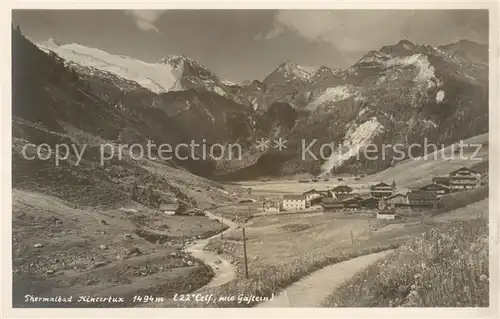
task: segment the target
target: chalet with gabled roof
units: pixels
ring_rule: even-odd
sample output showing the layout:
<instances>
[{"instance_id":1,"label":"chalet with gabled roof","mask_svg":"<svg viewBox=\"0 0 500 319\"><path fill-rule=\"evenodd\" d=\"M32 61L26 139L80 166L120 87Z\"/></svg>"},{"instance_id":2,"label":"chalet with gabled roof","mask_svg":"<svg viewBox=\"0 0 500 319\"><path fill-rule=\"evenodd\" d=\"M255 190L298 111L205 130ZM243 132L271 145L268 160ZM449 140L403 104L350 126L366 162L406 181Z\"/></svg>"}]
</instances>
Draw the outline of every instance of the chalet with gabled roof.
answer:
<instances>
[{"instance_id":1,"label":"chalet with gabled roof","mask_svg":"<svg viewBox=\"0 0 500 319\"><path fill-rule=\"evenodd\" d=\"M465 167L462 167L458 169L449 173L449 177L450 183L449 183L451 191L456 191L476 188L480 186L481 178L481 174L476 172L469 168Z\"/></svg>"},{"instance_id":2,"label":"chalet with gabled roof","mask_svg":"<svg viewBox=\"0 0 500 319\"><path fill-rule=\"evenodd\" d=\"M301 210L306 209L307 205L306 198L304 195L283 195L283 200L281 204L281 208L286 211L287 210Z\"/></svg>"},{"instance_id":3,"label":"chalet with gabled roof","mask_svg":"<svg viewBox=\"0 0 500 319\"><path fill-rule=\"evenodd\" d=\"M394 190L394 186L384 183L385 182L381 182L379 183L371 186L370 189L370 193L372 197L381 198L387 197L392 195Z\"/></svg>"},{"instance_id":4,"label":"chalet with gabled roof","mask_svg":"<svg viewBox=\"0 0 500 319\"><path fill-rule=\"evenodd\" d=\"M450 187L446 185L442 184L433 183L424 186L419 189L421 191L428 192L432 192L438 196L440 196L446 194L450 192Z\"/></svg>"},{"instance_id":5,"label":"chalet with gabled roof","mask_svg":"<svg viewBox=\"0 0 500 319\"><path fill-rule=\"evenodd\" d=\"M336 196L343 196L351 194L353 190L350 186L346 185L339 185L335 187L331 190L335 193Z\"/></svg>"},{"instance_id":6,"label":"chalet with gabled roof","mask_svg":"<svg viewBox=\"0 0 500 319\"><path fill-rule=\"evenodd\" d=\"M437 184L448 186L449 186L450 182L450 180L449 176L436 176L432 178L432 183Z\"/></svg>"},{"instance_id":7,"label":"chalet with gabled roof","mask_svg":"<svg viewBox=\"0 0 500 319\"><path fill-rule=\"evenodd\" d=\"M406 207L409 205L409 201L407 195L405 194L398 193L384 198L382 200L384 203L384 207L389 208L393 208Z\"/></svg>"},{"instance_id":8,"label":"chalet with gabled roof","mask_svg":"<svg viewBox=\"0 0 500 319\"><path fill-rule=\"evenodd\" d=\"M378 198L372 197L371 195L369 196L364 198L360 201L361 207L368 209L374 209L378 208L379 203L380 199Z\"/></svg>"},{"instance_id":9,"label":"chalet with gabled roof","mask_svg":"<svg viewBox=\"0 0 500 319\"><path fill-rule=\"evenodd\" d=\"M301 194L306 197L306 203L310 203L313 199L317 199L318 198L323 197L323 194L322 194L318 191L315 189L311 189Z\"/></svg>"},{"instance_id":10,"label":"chalet with gabled roof","mask_svg":"<svg viewBox=\"0 0 500 319\"><path fill-rule=\"evenodd\" d=\"M178 201L176 200L174 201L163 201L159 204L158 209L161 212L167 215L175 215L180 212L179 211L180 206Z\"/></svg>"},{"instance_id":11,"label":"chalet with gabled roof","mask_svg":"<svg viewBox=\"0 0 500 319\"><path fill-rule=\"evenodd\" d=\"M409 206L413 208L436 208L439 200L437 196L432 192L414 191L407 193Z\"/></svg>"},{"instance_id":12,"label":"chalet with gabled roof","mask_svg":"<svg viewBox=\"0 0 500 319\"><path fill-rule=\"evenodd\" d=\"M323 195L324 198L336 198L336 195L332 191L328 189L329 190L319 190L318 192L322 195Z\"/></svg>"},{"instance_id":13,"label":"chalet with gabled roof","mask_svg":"<svg viewBox=\"0 0 500 319\"><path fill-rule=\"evenodd\" d=\"M342 210L344 207L344 205L342 201L336 198L325 198L322 203L323 209L326 210Z\"/></svg>"},{"instance_id":14,"label":"chalet with gabled roof","mask_svg":"<svg viewBox=\"0 0 500 319\"><path fill-rule=\"evenodd\" d=\"M356 210L361 208L361 202L362 198L358 196L353 196L355 197L352 197L345 199L342 201L345 209L350 210Z\"/></svg>"}]
</instances>

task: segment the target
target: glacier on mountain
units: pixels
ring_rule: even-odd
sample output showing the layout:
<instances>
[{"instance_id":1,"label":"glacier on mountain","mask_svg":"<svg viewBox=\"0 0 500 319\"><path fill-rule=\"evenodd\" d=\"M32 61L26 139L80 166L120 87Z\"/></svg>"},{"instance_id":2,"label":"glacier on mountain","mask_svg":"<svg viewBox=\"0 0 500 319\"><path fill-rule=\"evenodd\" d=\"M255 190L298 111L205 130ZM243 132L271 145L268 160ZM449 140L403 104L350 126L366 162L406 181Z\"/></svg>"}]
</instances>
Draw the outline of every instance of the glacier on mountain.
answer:
<instances>
[{"instance_id":1,"label":"glacier on mountain","mask_svg":"<svg viewBox=\"0 0 500 319\"><path fill-rule=\"evenodd\" d=\"M119 55L114 55L98 49L89 47L74 43L60 46L56 46L49 42L47 47L47 42L38 45L47 50L53 51L62 58L70 62L73 62L81 66L94 68L112 73L124 79L134 81L143 87L148 89L156 93L179 90L180 88L178 82L180 74L171 66L158 63L147 63L130 57Z\"/></svg>"},{"instance_id":2,"label":"glacier on mountain","mask_svg":"<svg viewBox=\"0 0 500 319\"><path fill-rule=\"evenodd\" d=\"M369 120L359 125L350 124L351 125L345 135L343 143L338 147L337 152L333 152L322 166L322 172L324 173L328 172L332 169L341 165L347 160L354 156L357 156L362 149L372 142L373 138L383 131L384 129L383 125L379 123L376 117L374 117Z\"/></svg>"}]
</instances>

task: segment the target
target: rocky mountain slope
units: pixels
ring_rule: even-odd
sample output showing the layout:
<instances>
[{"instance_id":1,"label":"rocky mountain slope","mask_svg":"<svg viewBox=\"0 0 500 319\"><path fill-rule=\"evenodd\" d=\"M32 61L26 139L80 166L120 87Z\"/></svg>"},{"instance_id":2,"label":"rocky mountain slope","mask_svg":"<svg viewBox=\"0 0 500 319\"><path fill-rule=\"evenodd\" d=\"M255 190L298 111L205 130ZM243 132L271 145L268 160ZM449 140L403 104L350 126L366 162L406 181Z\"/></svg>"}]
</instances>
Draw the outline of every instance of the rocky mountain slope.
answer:
<instances>
[{"instance_id":1,"label":"rocky mountain slope","mask_svg":"<svg viewBox=\"0 0 500 319\"><path fill-rule=\"evenodd\" d=\"M440 46L417 45L406 39L398 43L369 52L351 67L343 70L322 66L315 68L300 66L290 61L283 62L262 81L257 80L234 84L223 80L210 70L188 57L172 55L152 65L125 57L112 57L99 50L76 45L58 45L52 42L38 45L45 50L53 52L89 86L89 90L134 119L147 117L146 124L138 125L150 133L138 133L136 127L127 127L128 136L136 135L135 140L155 134L158 140L180 142L190 139L200 140L206 139L211 143L240 143L243 149L244 159L235 161L209 161L211 175L215 178L254 178L263 174L279 175L306 172L315 174L332 170L339 172L357 171L374 172L382 169L394 162L394 154L388 151L375 160L356 157L357 151L371 143L377 145L422 143L425 137L429 143L449 144L461 139L487 132L488 114L488 61L487 46L467 41ZM287 139L287 149L279 153L274 150L260 151L255 149L255 140L259 138L280 138ZM320 155L320 146L326 143L335 145L321 158L301 158L302 142L308 144L317 139L310 149L313 154ZM129 75L122 72L121 65L129 66ZM146 113L162 114L157 117Z\"/></svg>"},{"instance_id":2,"label":"rocky mountain slope","mask_svg":"<svg viewBox=\"0 0 500 319\"><path fill-rule=\"evenodd\" d=\"M221 223L204 216L167 216L158 209L160 203L177 201L180 213L187 213L194 207L208 209L233 202L244 193L239 187L225 188L220 184L198 176L213 171L215 162L194 160L186 153L188 160L167 160L132 157L138 153L119 152L118 144L144 143L148 140L175 145L191 140L199 126L204 130L197 133L217 138L231 136L232 129L221 124L233 111L234 102L212 92L180 91L156 94L131 81L102 70L93 74L80 73L81 68L62 59L54 53L47 54L25 38L17 28L12 31L12 215L13 303L14 307L34 307L75 306L76 302L71 304L27 303L24 295L53 296L89 295L94 296L123 296L128 302L120 306L133 306L132 296L152 294L170 297L175 293L187 293L207 283L214 276L211 270L181 249L186 241L213 235L221 230ZM116 154L101 165L100 158L113 150ZM190 128L188 124L207 118L211 120ZM54 157L57 150L62 158L58 163ZM101 154L100 145L109 145ZM128 85L126 90L116 84ZM80 303L84 307L96 305Z\"/></svg>"},{"instance_id":3,"label":"rocky mountain slope","mask_svg":"<svg viewBox=\"0 0 500 319\"><path fill-rule=\"evenodd\" d=\"M291 173L306 171L318 173L333 170L338 172L357 171L374 172L385 168L393 162L394 152L380 153L378 160L370 160L354 156L369 143L379 146L400 143L407 146L413 143L423 144L425 137L431 143L448 145L461 139L488 131L488 77L487 46L465 41L438 47L417 45L407 40L403 40L395 45L382 47L379 51L370 51L351 67L345 70L328 70L321 67L315 74L295 72L296 68L286 68L283 64L270 76L276 84L264 87L264 98L260 98L254 108L261 111L267 108L267 101L277 101L290 104L296 110L301 110L302 116L298 117L287 135L289 150L288 154L279 154L279 161L288 158L281 167L280 173ZM318 139L311 149L315 155L320 154L320 145L327 143L335 143L335 150L319 161L312 158L300 159L296 152L304 139L308 146L314 139ZM291 80L277 81L277 77L285 74L297 74L287 76ZM416 148L413 155L418 156L423 150ZM248 94L243 87L240 92L252 96L252 92ZM258 87L253 82L250 86ZM321 71L322 76L316 76ZM252 169L258 171L263 168Z\"/></svg>"}]
</instances>

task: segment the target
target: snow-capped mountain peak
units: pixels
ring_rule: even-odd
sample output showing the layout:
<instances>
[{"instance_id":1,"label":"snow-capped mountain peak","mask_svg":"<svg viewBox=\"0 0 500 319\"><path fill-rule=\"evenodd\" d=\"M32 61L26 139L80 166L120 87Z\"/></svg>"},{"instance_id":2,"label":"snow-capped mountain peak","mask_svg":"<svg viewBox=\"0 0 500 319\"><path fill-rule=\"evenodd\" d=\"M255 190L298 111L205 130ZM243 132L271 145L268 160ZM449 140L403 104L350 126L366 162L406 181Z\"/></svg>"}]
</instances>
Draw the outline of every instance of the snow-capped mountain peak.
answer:
<instances>
[{"instance_id":1,"label":"snow-capped mountain peak","mask_svg":"<svg viewBox=\"0 0 500 319\"><path fill-rule=\"evenodd\" d=\"M171 54L166 57L162 58L157 62L160 64L168 64L176 68L178 68L182 65L181 64L185 63L188 59L185 55L179 55Z\"/></svg>"},{"instance_id":2,"label":"snow-capped mountain peak","mask_svg":"<svg viewBox=\"0 0 500 319\"><path fill-rule=\"evenodd\" d=\"M57 49L60 45L57 41L52 38L49 39L41 43L40 42L40 46L46 49L53 51Z\"/></svg>"},{"instance_id":3,"label":"snow-capped mountain peak","mask_svg":"<svg viewBox=\"0 0 500 319\"><path fill-rule=\"evenodd\" d=\"M227 84L216 74L200 63L189 57L183 54L180 55L172 54L159 60L159 63L163 65L169 65L178 72L181 85L185 88L189 88L202 89L214 92L223 96L228 96Z\"/></svg>"},{"instance_id":4,"label":"snow-capped mountain peak","mask_svg":"<svg viewBox=\"0 0 500 319\"><path fill-rule=\"evenodd\" d=\"M83 73L93 76L101 76L110 74L126 80L135 82L139 85L155 93L160 93L190 89L201 89L214 92L220 95L227 96L228 92L225 84L217 75L201 64L183 54L181 55L171 54L154 63L145 62L131 57L120 55L115 55L96 48L89 47L76 43L61 45L51 39L37 45L44 51L53 51L68 63L73 65Z\"/></svg>"},{"instance_id":5,"label":"snow-capped mountain peak","mask_svg":"<svg viewBox=\"0 0 500 319\"><path fill-rule=\"evenodd\" d=\"M139 85L156 93L161 93L180 89L178 85L178 73L170 66L157 63L148 63L131 57L120 55L114 55L99 49L86 46L76 43L67 44L59 46L54 46L55 41L48 41L38 44L40 48L53 51L69 63L82 67L88 70L96 69L106 73L110 73L129 81L133 81L139 84Z\"/></svg>"},{"instance_id":6,"label":"snow-capped mountain peak","mask_svg":"<svg viewBox=\"0 0 500 319\"><path fill-rule=\"evenodd\" d=\"M263 82L267 84L278 83L287 83L299 81L300 82L309 82L317 71L319 69L315 67L302 66L295 63L289 60L286 60L280 64L274 71L265 78Z\"/></svg>"},{"instance_id":7,"label":"snow-capped mountain peak","mask_svg":"<svg viewBox=\"0 0 500 319\"><path fill-rule=\"evenodd\" d=\"M313 67L309 67L297 65L297 64L288 60L284 62L278 67L278 71L283 71L288 72L297 77L305 79L309 79L315 74L318 69L318 68Z\"/></svg>"},{"instance_id":8,"label":"snow-capped mountain peak","mask_svg":"<svg viewBox=\"0 0 500 319\"><path fill-rule=\"evenodd\" d=\"M404 39L399 41L396 45L391 45L382 47L379 51L388 54L392 56L409 55L420 52L420 46L419 46L412 42L406 39Z\"/></svg>"}]
</instances>

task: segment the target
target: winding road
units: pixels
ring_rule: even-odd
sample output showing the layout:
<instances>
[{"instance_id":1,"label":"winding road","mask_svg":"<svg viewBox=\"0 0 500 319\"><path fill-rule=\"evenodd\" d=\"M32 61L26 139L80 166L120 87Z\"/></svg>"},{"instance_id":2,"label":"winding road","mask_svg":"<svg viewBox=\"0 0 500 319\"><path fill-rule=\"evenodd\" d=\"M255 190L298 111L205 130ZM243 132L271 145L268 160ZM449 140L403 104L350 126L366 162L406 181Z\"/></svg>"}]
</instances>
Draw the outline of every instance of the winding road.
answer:
<instances>
[{"instance_id":1,"label":"winding road","mask_svg":"<svg viewBox=\"0 0 500 319\"><path fill-rule=\"evenodd\" d=\"M235 266L231 264L231 262L215 252L203 250L212 238L221 237L221 232L215 235L204 239L194 241L194 242L186 247L186 251L191 254L195 258L200 260L205 264L211 267L214 272L214 277L205 285L197 289L212 288L222 285L230 281L236 277L236 270ZM223 235L232 231L237 228L237 224L231 220L225 219L223 221L229 228L222 232ZM215 218L221 220L221 217L210 212L206 212L206 216L213 219Z\"/></svg>"},{"instance_id":2,"label":"winding road","mask_svg":"<svg viewBox=\"0 0 500 319\"><path fill-rule=\"evenodd\" d=\"M314 272L289 286L279 294L272 300L258 304L256 307L319 307L324 300L339 286L344 282L354 276L358 271L388 255L394 250L388 250L380 252L362 256L328 266ZM215 252L203 250L212 238L220 237L221 232L208 238L198 240L187 246L186 250L195 258L201 261L212 268L214 272L214 277L205 285L199 288L198 290L220 286L236 278L236 267L231 262ZM237 228L237 223L224 219L224 223L229 227L222 234L229 233ZM207 217L221 219L221 217L207 211Z\"/></svg>"},{"instance_id":3,"label":"winding road","mask_svg":"<svg viewBox=\"0 0 500 319\"><path fill-rule=\"evenodd\" d=\"M321 307L322 302L338 287L347 280L353 277L359 271L371 264L383 258L394 250L388 250L380 252L362 256L331 265L318 270L296 282L291 285L273 299L269 301L258 304L257 307Z\"/></svg>"}]
</instances>

